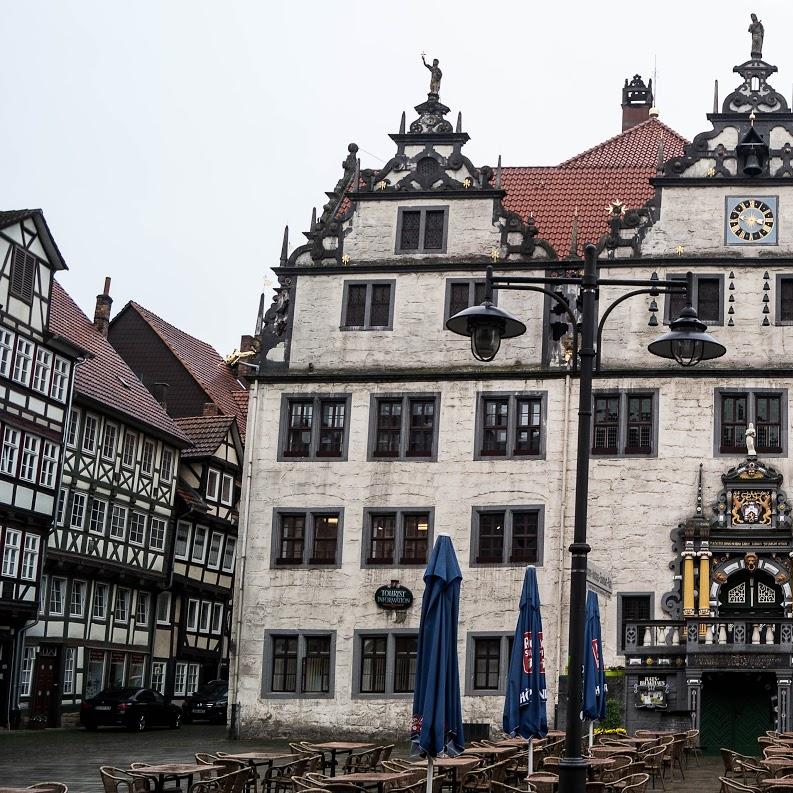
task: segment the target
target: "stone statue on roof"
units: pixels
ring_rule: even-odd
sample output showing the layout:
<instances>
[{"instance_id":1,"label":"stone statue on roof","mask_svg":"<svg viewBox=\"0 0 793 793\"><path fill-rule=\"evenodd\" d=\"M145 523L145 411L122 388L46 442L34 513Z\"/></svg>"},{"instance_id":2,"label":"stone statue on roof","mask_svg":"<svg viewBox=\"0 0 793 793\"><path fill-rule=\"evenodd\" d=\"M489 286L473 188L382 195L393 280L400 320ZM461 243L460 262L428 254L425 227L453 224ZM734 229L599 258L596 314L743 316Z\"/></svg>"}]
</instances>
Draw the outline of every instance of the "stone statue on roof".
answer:
<instances>
[{"instance_id":1,"label":"stone statue on roof","mask_svg":"<svg viewBox=\"0 0 793 793\"><path fill-rule=\"evenodd\" d=\"M762 23L758 18L756 14L751 13L751 23L747 31L751 34L751 57L754 59L762 59L762 50L764 35L764 28Z\"/></svg>"},{"instance_id":2,"label":"stone statue on roof","mask_svg":"<svg viewBox=\"0 0 793 793\"><path fill-rule=\"evenodd\" d=\"M442 77L442 72L439 66L439 59L433 59L432 65L428 64L423 53L422 54L422 61L426 68L431 71L430 93L438 96Z\"/></svg>"}]
</instances>

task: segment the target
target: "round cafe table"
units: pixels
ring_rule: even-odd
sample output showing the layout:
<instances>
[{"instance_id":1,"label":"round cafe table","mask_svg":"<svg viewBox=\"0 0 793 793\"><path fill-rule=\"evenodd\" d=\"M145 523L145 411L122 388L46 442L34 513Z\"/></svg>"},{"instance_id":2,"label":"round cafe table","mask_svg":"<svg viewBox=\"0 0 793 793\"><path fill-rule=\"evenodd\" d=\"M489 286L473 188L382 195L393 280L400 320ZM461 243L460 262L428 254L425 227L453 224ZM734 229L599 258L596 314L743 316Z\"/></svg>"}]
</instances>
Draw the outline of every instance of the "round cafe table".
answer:
<instances>
[{"instance_id":1,"label":"round cafe table","mask_svg":"<svg viewBox=\"0 0 793 793\"><path fill-rule=\"evenodd\" d=\"M461 786L462 778L466 772L473 769L480 763L480 759L472 755L465 756L460 755L453 757L438 757L433 760L433 768L444 771L450 770L452 774L452 787L453 793L458 793ZM428 762L426 757L410 764L418 768L426 768Z\"/></svg>"},{"instance_id":2,"label":"round cafe table","mask_svg":"<svg viewBox=\"0 0 793 793\"><path fill-rule=\"evenodd\" d=\"M602 757L589 757L584 758L588 766L588 773L591 780L596 779L598 774L602 771L612 766L615 762L614 758Z\"/></svg>"},{"instance_id":3,"label":"round cafe table","mask_svg":"<svg viewBox=\"0 0 793 793\"><path fill-rule=\"evenodd\" d=\"M220 770L218 766L192 763L166 763L139 767L129 770L130 775L142 777L153 780L155 787L155 793L163 793L166 781L186 779L186 788L192 787L194 776L203 773Z\"/></svg>"}]
</instances>

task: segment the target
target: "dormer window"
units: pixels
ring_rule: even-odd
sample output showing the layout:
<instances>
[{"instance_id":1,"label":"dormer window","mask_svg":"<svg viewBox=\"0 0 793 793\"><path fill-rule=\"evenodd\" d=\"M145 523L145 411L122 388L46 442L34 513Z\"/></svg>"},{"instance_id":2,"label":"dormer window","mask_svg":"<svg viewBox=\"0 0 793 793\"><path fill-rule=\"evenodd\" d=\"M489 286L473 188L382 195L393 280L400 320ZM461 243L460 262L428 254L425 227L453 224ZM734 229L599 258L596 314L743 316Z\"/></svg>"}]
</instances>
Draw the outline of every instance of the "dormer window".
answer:
<instances>
[{"instance_id":1,"label":"dormer window","mask_svg":"<svg viewBox=\"0 0 793 793\"><path fill-rule=\"evenodd\" d=\"M403 208L399 210L397 226L396 253L446 253L446 248L448 221L448 207L428 207L419 209Z\"/></svg>"},{"instance_id":2,"label":"dormer window","mask_svg":"<svg viewBox=\"0 0 793 793\"><path fill-rule=\"evenodd\" d=\"M36 268L36 260L34 256L20 247L16 246L13 253L10 276L10 294L28 303L32 302Z\"/></svg>"}]
</instances>

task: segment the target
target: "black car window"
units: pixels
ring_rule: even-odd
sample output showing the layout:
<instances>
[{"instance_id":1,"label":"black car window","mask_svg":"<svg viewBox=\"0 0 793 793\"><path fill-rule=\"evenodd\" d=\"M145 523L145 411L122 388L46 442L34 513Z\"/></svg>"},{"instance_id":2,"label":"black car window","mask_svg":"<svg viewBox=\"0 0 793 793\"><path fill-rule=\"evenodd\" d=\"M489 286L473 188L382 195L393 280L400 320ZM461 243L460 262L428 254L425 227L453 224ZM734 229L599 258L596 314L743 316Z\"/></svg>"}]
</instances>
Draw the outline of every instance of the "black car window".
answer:
<instances>
[{"instance_id":1,"label":"black car window","mask_svg":"<svg viewBox=\"0 0 793 793\"><path fill-rule=\"evenodd\" d=\"M150 702L155 702L156 698L153 691L149 690L141 690L137 696L137 701L145 703Z\"/></svg>"},{"instance_id":2,"label":"black car window","mask_svg":"<svg viewBox=\"0 0 793 793\"><path fill-rule=\"evenodd\" d=\"M97 695L97 698L108 700L115 700L122 701L131 698L139 689L124 687L119 688L105 689Z\"/></svg>"},{"instance_id":3,"label":"black car window","mask_svg":"<svg viewBox=\"0 0 793 793\"><path fill-rule=\"evenodd\" d=\"M158 692L151 692L153 695L154 701L159 704L164 704L164 699L162 695Z\"/></svg>"}]
</instances>

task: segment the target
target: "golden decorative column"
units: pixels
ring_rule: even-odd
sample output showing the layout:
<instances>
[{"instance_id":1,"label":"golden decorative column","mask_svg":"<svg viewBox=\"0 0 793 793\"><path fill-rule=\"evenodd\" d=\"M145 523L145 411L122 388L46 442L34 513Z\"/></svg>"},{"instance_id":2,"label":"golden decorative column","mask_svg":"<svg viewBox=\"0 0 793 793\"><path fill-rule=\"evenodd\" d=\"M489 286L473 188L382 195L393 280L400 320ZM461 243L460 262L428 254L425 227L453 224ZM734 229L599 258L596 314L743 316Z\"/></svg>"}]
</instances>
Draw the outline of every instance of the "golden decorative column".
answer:
<instances>
[{"instance_id":1,"label":"golden decorative column","mask_svg":"<svg viewBox=\"0 0 793 793\"><path fill-rule=\"evenodd\" d=\"M706 617L710 616L709 600L710 580L710 559L713 554L709 551L707 541L703 541L698 555L700 560L699 581L699 617ZM704 634L706 630L705 624L700 624L700 634Z\"/></svg>"},{"instance_id":2,"label":"golden decorative column","mask_svg":"<svg viewBox=\"0 0 793 793\"><path fill-rule=\"evenodd\" d=\"M682 551L683 561L682 581L683 611L683 617L693 617L697 615L695 604L694 560L695 552L692 547Z\"/></svg>"}]
</instances>

